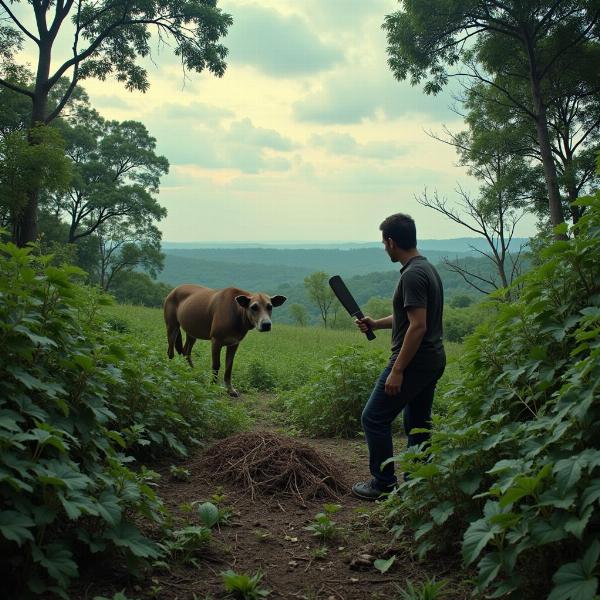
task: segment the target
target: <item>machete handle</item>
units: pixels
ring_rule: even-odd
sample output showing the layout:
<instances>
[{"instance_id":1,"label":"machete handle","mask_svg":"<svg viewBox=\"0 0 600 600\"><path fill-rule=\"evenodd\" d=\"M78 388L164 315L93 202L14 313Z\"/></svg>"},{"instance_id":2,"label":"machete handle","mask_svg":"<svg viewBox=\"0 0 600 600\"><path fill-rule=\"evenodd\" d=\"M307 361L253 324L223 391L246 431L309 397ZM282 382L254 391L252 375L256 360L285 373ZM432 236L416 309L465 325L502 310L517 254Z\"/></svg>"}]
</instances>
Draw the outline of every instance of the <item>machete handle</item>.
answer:
<instances>
[{"instance_id":1,"label":"machete handle","mask_svg":"<svg viewBox=\"0 0 600 600\"><path fill-rule=\"evenodd\" d=\"M366 338L370 341L374 340L376 337L372 329L368 328L369 329L365 332ZM365 315L361 312L363 311L359 311L353 315L356 319L363 319Z\"/></svg>"}]
</instances>

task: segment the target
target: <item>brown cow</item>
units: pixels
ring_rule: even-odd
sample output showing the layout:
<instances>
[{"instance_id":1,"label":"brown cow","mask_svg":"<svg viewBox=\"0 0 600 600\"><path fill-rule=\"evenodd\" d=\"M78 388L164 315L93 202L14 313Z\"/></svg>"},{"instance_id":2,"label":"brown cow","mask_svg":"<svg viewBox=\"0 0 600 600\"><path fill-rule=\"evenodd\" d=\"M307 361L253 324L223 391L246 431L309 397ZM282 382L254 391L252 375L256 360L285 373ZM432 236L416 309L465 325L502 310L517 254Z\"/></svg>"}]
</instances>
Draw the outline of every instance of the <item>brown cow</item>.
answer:
<instances>
[{"instance_id":1,"label":"brown cow","mask_svg":"<svg viewBox=\"0 0 600 600\"><path fill-rule=\"evenodd\" d=\"M231 384L231 376L234 357L240 343L248 331L256 327L261 332L270 331L272 326L271 315L272 308L282 305L286 301L286 297L280 295L272 296L262 293L253 293L232 287L216 290L198 285L184 284L172 290L167 297L164 304L164 316L167 330L168 348L168 355L171 360L174 355L174 349L185 356L189 364L194 367L190 356L196 339L211 340L213 379L217 380L220 364L221 348L226 345L226 363L224 381L230 395L236 397L240 395ZM186 332L186 342L182 343L181 328Z\"/></svg>"}]
</instances>

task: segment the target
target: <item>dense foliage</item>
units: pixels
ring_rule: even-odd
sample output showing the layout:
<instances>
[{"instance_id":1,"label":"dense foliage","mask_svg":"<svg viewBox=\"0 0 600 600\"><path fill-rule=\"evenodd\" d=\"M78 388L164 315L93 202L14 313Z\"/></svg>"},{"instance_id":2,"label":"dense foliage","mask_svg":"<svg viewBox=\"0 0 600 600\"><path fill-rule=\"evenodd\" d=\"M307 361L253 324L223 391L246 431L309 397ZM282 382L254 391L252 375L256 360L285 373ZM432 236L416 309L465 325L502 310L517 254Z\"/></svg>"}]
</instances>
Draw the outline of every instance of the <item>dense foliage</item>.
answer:
<instances>
[{"instance_id":1,"label":"dense foliage","mask_svg":"<svg viewBox=\"0 0 600 600\"><path fill-rule=\"evenodd\" d=\"M384 365L383 355L381 351L366 349L359 346L340 347L327 362L313 373L309 382L286 395L284 401L288 416L294 426L305 434L316 436L354 436L361 430L360 416L366 400L369 396L372 388Z\"/></svg>"},{"instance_id":2,"label":"dense foliage","mask_svg":"<svg viewBox=\"0 0 600 600\"><path fill-rule=\"evenodd\" d=\"M553 600L591 600L597 597L600 566L600 358L600 194L580 202L588 207L569 240L555 242L541 251L538 266L522 279L519 299L507 304L469 339L458 382L449 394L450 410L434 431L430 449L405 453L395 458L410 475L397 496L389 500L390 518L410 523L421 554L460 544L465 563L478 565L477 593L492 593L494 597L547 597Z\"/></svg>"},{"instance_id":3,"label":"dense foliage","mask_svg":"<svg viewBox=\"0 0 600 600\"><path fill-rule=\"evenodd\" d=\"M35 257L30 250L4 244L0 246L0 553L5 558L0 566L10 597L21 597L23 585L37 593L62 595L78 572L77 561L90 553L109 552L130 561L159 557L160 546L144 536L136 524L140 516L161 524L165 511L152 486L157 475L143 467L133 470L128 465L133 459L125 454L130 449L133 453L166 451L182 453L201 437L237 428L242 421L238 413L228 409L215 391L167 368L164 360L140 341L116 330L128 327L115 321L106 324L97 316L105 298L72 282L84 273L72 267L53 267L49 256Z\"/></svg>"}]
</instances>

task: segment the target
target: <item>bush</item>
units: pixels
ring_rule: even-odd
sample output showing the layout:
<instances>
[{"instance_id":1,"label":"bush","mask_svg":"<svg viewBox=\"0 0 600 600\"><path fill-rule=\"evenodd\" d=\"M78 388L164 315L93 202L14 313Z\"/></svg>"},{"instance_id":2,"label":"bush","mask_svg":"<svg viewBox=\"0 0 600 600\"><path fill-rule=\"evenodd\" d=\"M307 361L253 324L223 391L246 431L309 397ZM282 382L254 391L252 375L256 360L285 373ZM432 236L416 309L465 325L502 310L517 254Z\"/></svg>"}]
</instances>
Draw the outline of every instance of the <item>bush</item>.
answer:
<instances>
[{"instance_id":1,"label":"bush","mask_svg":"<svg viewBox=\"0 0 600 600\"><path fill-rule=\"evenodd\" d=\"M247 385L252 389L264 392L269 392L275 390L277 387L277 379L274 370L264 360L253 358L250 362L247 367L245 383Z\"/></svg>"},{"instance_id":2,"label":"bush","mask_svg":"<svg viewBox=\"0 0 600 600\"><path fill-rule=\"evenodd\" d=\"M172 286L159 282L153 281L148 274L130 270L126 270L120 272L116 275L111 283L110 291L115 297L119 303L141 305L151 307L162 307L164 301L166 297L171 290Z\"/></svg>"},{"instance_id":3,"label":"bush","mask_svg":"<svg viewBox=\"0 0 600 600\"><path fill-rule=\"evenodd\" d=\"M488 301L484 303L474 304L464 308L457 308L450 306L444 306L444 313L443 323L444 331L444 339L451 342L461 343L465 338L473 333L475 329L489 314L489 312L495 310L495 305Z\"/></svg>"},{"instance_id":4,"label":"bush","mask_svg":"<svg viewBox=\"0 0 600 600\"><path fill-rule=\"evenodd\" d=\"M70 280L84 273L72 267L58 268L48 266L49 258L33 259L29 250L0 244L0 465L0 554L5 557L0 568L11 597L21 597L25 584L31 592L66 596L65 589L78 571L74 553L74 545L82 545L92 552L108 550L127 559L156 557L159 553L157 545L142 536L133 519L139 514L160 523L164 508L151 487L153 474L143 469L136 473L125 467L126 459L117 450L123 443L120 435L111 425L115 415L110 409L108 389L116 377L111 367L117 360L110 346L94 334L94 314L100 300L98 296L88 298Z\"/></svg>"},{"instance_id":5,"label":"bush","mask_svg":"<svg viewBox=\"0 0 600 600\"><path fill-rule=\"evenodd\" d=\"M304 434L316 436L352 436L361 430L360 416L374 384L382 369L384 362L383 352L364 349L358 346L338 348L326 364L315 372L308 383L285 396L284 403L290 419L295 427Z\"/></svg>"},{"instance_id":6,"label":"bush","mask_svg":"<svg viewBox=\"0 0 600 600\"><path fill-rule=\"evenodd\" d=\"M588 207L571 240L555 242L540 253L539 265L519 281L520 297L510 304L501 305L498 312L468 340L461 378L449 395L452 409L433 434L429 451L411 450L395 458L411 477L388 504L390 518L411 524L420 554L461 543L465 564L478 564L477 595L490 594L497 598L510 597L591 600L596 597L600 570L598 533L600 524L600 202L600 195L577 203Z\"/></svg>"},{"instance_id":7,"label":"bush","mask_svg":"<svg viewBox=\"0 0 600 600\"><path fill-rule=\"evenodd\" d=\"M212 390L166 374L154 355L143 344L104 325L98 318L99 308L108 301L105 296L73 283L85 273L73 267L52 267L52 257L33 257L29 249L19 249L11 244L0 244L0 500L0 573L4 576L5 592L11 597L23 597L26 586L31 592L65 597L70 580L78 574L77 559L90 553L105 552L129 564L160 556L160 546L143 536L136 523L142 517L160 524L166 511L152 488L157 475L141 467L134 472L126 466L133 460L122 451L168 448L181 453L201 435L217 434L239 421L237 414L225 410Z\"/></svg>"}]
</instances>

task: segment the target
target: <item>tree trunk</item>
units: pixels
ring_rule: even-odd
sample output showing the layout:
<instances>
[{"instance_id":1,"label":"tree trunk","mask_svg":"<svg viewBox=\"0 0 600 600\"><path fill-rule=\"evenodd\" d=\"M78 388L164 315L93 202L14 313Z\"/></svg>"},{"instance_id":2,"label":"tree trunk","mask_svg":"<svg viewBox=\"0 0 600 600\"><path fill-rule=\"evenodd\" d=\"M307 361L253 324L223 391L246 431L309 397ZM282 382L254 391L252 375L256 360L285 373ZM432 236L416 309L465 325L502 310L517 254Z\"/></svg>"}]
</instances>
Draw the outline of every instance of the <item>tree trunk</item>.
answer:
<instances>
[{"instance_id":1,"label":"tree trunk","mask_svg":"<svg viewBox=\"0 0 600 600\"><path fill-rule=\"evenodd\" d=\"M38 66L34 94L30 127L32 128L45 121L49 91L48 86L51 58L51 41L43 40L40 43ZM41 189L34 189L28 195L27 203L16 219L13 229L13 234L17 245L21 247L36 240L38 235L37 224L38 203ZM34 144L30 136L29 143Z\"/></svg>"},{"instance_id":2,"label":"tree trunk","mask_svg":"<svg viewBox=\"0 0 600 600\"><path fill-rule=\"evenodd\" d=\"M535 123L548 194L549 212L551 223L555 227L563 223L564 219L556 168L552 154L547 118L547 113L541 90L541 83L535 58L535 50L530 36L526 33L526 48L528 56L530 71L529 73L533 106L535 114Z\"/></svg>"}]
</instances>

